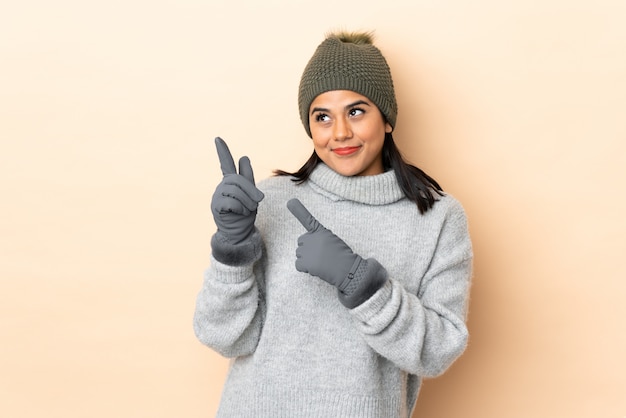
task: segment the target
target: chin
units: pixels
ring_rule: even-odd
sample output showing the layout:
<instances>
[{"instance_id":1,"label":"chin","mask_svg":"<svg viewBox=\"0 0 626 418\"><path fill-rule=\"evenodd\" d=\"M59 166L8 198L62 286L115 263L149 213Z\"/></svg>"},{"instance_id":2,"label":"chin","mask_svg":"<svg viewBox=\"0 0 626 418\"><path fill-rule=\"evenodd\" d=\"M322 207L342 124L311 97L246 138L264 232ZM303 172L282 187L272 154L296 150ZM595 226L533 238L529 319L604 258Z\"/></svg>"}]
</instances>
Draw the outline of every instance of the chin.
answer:
<instances>
[{"instance_id":1,"label":"chin","mask_svg":"<svg viewBox=\"0 0 626 418\"><path fill-rule=\"evenodd\" d=\"M362 171L350 169L334 169L337 173L343 176L348 177L357 176L361 175Z\"/></svg>"}]
</instances>

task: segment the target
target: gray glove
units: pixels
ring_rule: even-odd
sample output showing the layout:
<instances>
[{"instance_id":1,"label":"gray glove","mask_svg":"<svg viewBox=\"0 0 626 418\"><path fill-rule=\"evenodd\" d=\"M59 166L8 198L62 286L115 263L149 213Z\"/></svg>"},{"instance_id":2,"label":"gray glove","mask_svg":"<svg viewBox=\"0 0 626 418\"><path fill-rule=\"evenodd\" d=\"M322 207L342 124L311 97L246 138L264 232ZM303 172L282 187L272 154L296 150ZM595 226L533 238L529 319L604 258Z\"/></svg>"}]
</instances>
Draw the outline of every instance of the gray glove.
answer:
<instances>
[{"instance_id":1,"label":"gray glove","mask_svg":"<svg viewBox=\"0 0 626 418\"><path fill-rule=\"evenodd\" d=\"M254 231L254 224L256 217L258 203L264 198L264 194L256 188L252 168L248 157L242 157L239 161L239 174L237 172L233 158L227 145L221 138L217 137L215 142L222 172L224 177L216 189L212 197L211 208L218 232L226 243L236 245L242 243L251 236Z\"/></svg>"},{"instance_id":2,"label":"gray glove","mask_svg":"<svg viewBox=\"0 0 626 418\"><path fill-rule=\"evenodd\" d=\"M318 222L298 199L290 199L287 204L288 209L300 222L305 228L307 232L299 237L295 265L297 270L319 277L338 289L340 301L348 308L354 308L368 299L379 289L383 286L387 279L386 270L373 258L365 259L354 253L350 247L341 239Z\"/></svg>"}]
</instances>

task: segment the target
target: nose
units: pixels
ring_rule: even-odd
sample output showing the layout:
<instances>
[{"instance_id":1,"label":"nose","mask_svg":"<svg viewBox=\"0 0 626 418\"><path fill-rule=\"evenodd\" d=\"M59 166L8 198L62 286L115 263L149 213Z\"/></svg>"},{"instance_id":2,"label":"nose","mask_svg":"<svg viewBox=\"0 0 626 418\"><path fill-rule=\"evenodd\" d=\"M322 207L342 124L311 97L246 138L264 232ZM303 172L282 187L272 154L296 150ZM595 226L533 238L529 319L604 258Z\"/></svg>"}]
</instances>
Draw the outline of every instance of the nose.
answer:
<instances>
[{"instance_id":1,"label":"nose","mask_svg":"<svg viewBox=\"0 0 626 418\"><path fill-rule=\"evenodd\" d=\"M352 132L348 121L344 118L337 118L334 127L333 133L334 139L338 141L342 141L351 138Z\"/></svg>"}]
</instances>

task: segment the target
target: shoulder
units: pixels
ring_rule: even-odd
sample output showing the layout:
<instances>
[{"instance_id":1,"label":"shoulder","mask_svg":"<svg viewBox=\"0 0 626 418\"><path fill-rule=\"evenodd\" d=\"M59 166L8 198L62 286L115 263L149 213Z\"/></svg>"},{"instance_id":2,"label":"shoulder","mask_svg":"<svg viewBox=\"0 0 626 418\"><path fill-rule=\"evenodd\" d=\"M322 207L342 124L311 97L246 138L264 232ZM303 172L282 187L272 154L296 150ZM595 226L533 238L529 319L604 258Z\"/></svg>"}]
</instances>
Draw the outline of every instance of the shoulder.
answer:
<instances>
[{"instance_id":1,"label":"shoulder","mask_svg":"<svg viewBox=\"0 0 626 418\"><path fill-rule=\"evenodd\" d=\"M297 186L297 183L293 181L293 177L289 176L272 176L262 180L257 183L257 188L263 192L267 196L279 196L285 194L293 193L294 188Z\"/></svg>"},{"instance_id":2,"label":"shoulder","mask_svg":"<svg viewBox=\"0 0 626 418\"><path fill-rule=\"evenodd\" d=\"M432 208L427 211L424 216L438 219L452 216L459 217L465 217L465 211L460 201L450 194L446 192L444 192L443 196L435 195L436 200Z\"/></svg>"},{"instance_id":3,"label":"shoulder","mask_svg":"<svg viewBox=\"0 0 626 418\"><path fill-rule=\"evenodd\" d=\"M272 215L276 216L276 211L286 210L286 202L297 194L296 189L299 187L297 183L293 181L291 176L273 176L263 179L257 183L257 188L263 192L264 198L260 204L264 211L272 212Z\"/></svg>"},{"instance_id":4,"label":"shoulder","mask_svg":"<svg viewBox=\"0 0 626 418\"><path fill-rule=\"evenodd\" d=\"M435 204L434 208L439 214L441 225L440 240L446 241L451 245L455 246L465 254L466 258L471 258L472 250L471 239L470 239L467 215L461 203L456 198L449 194L445 194L440 201Z\"/></svg>"},{"instance_id":5,"label":"shoulder","mask_svg":"<svg viewBox=\"0 0 626 418\"><path fill-rule=\"evenodd\" d=\"M265 178L257 182L257 187L262 190L268 190L276 188L283 188L289 185L295 183L292 181L293 177L284 175L279 176L277 175L272 175L272 176Z\"/></svg>"},{"instance_id":6,"label":"shoulder","mask_svg":"<svg viewBox=\"0 0 626 418\"><path fill-rule=\"evenodd\" d=\"M465 211L460 201L452 195L448 193L445 193L440 200L435 206L440 203L442 203L442 210L449 214L454 213L459 214L465 216Z\"/></svg>"},{"instance_id":7,"label":"shoulder","mask_svg":"<svg viewBox=\"0 0 626 418\"><path fill-rule=\"evenodd\" d=\"M459 200L449 193L445 193L444 195L439 197L437 201L431 209L423 215L427 223L434 224L440 229L441 233L447 233L463 235L468 235L468 223L466 211Z\"/></svg>"}]
</instances>

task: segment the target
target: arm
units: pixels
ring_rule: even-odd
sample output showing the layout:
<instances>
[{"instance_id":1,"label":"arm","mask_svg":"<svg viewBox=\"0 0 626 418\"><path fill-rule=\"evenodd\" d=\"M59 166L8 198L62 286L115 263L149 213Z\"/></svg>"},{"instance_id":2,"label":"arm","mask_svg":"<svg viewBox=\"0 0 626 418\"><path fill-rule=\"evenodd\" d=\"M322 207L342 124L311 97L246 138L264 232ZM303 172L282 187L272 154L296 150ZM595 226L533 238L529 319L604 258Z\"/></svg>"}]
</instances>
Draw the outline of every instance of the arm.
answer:
<instances>
[{"instance_id":1,"label":"arm","mask_svg":"<svg viewBox=\"0 0 626 418\"><path fill-rule=\"evenodd\" d=\"M355 254L342 240L320 224L298 200L292 199L288 204L289 209L308 231L299 237L296 255L296 269L319 277L338 288L339 299L350 311L355 319L356 326L373 349L402 369L420 376L435 376L441 374L464 351L468 337L465 321L467 300L472 268L472 251L465 215L457 201L449 207L441 228L437 243L428 271L423 278L417 295L409 293L400 282L389 277L385 268L372 258L366 260Z\"/></svg>"},{"instance_id":2,"label":"arm","mask_svg":"<svg viewBox=\"0 0 626 418\"><path fill-rule=\"evenodd\" d=\"M251 164L247 157L242 157L239 161L239 172L237 172L232 156L225 142L219 137L215 141L223 176L213 195L211 207L217 229L211 240L212 254L212 263L205 276L203 286L197 298L194 319L194 330L199 340L225 356L231 357L249 354L254 351L259 337L262 324L262 294L254 268L262 253L262 239L254 225L258 204L264 197L263 193L256 188Z\"/></svg>"},{"instance_id":3,"label":"arm","mask_svg":"<svg viewBox=\"0 0 626 418\"><path fill-rule=\"evenodd\" d=\"M203 285L197 297L193 325L196 336L202 343L212 348L225 357L234 357L251 354L255 349L259 339L263 323L264 299L261 273L255 272L255 262L261 255L260 235L256 231L251 238L258 243L253 262L244 265L232 266L223 263L213 258L210 266L205 273Z\"/></svg>"},{"instance_id":4,"label":"arm","mask_svg":"<svg viewBox=\"0 0 626 418\"><path fill-rule=\"evenodd\" d=\"M442 227L436 249L430 266L423 280L417 295L409 293L399 282L390 278L380 290L364 303L351 310L357 326L370 346L381 355L410 373L426 377L433 377L442 374L464 350L468 339L468 331L465 323L472 266L472 251L465 215L458 203L450 207Z\"/></svg>"}]
</instances>

